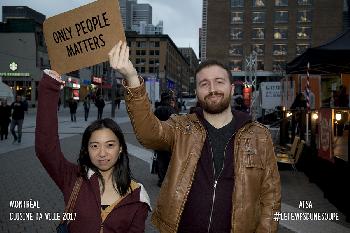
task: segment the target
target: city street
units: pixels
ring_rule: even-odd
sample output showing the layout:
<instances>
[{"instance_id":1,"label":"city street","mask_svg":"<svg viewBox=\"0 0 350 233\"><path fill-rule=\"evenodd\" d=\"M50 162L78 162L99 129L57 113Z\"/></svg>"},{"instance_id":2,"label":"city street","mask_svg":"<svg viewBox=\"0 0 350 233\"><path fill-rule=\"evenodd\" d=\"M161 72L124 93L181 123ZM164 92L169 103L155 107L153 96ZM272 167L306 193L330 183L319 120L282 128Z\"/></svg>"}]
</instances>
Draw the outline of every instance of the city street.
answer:
<instances>
[{"instance_id":1,"label":"city street","mask_svg":"<svg viewBox=\"0 0 350 233\"><path fill-rule=\"evenodd\" d=\"M22 143L13 145L11 136L5 141L0 141L0 233L46 233L55 232L59 221L38 219L37 216L51 213L51 217L56 213L62 213L64 209L62 194L45 171L36 157L34 146L35 117L36 109L30 109L24 120ZM315 232L334 233L350 232L350 224L345 222L345 217L331 204L324 198L321 190L314 184L309 182L306 176L301 172L295 172L291 169L280 170L282 185L282 213L305 213L309 212L318 213L336 213L331 216L338 216L339 220L333 221L319 221L291 220L281 220L279 232L283 233L292 232L302 232L311 233ZM150 196L152 207L155 206L159 189L157 185L157 176L150 173L150 167L153 151L145 150L137 141L132 128L123 101L120 110L116 111L116 120L120 125L127 140L132 172L135 179L144 185ZM77 122L71 122L68 108L61 107L59 114L59 134L61 141L61 149L68 160L75 162L80 148L81 134L89 123L96 119L97 113L95 106L91 105L90 114L88 121L84 121L82 104L80 102L77 112ZM31 201L32 205L27 208L10 208L10 201ZM146 233L157 232L150 222L150 212L146 227ZM103 117L111 117L111 105L107 104L104 110ZM33 220L15 220L20 216L30 219L30 213L32 213ZM14 213L23 213L18 215Z\"/></svg>"}]
</instances>

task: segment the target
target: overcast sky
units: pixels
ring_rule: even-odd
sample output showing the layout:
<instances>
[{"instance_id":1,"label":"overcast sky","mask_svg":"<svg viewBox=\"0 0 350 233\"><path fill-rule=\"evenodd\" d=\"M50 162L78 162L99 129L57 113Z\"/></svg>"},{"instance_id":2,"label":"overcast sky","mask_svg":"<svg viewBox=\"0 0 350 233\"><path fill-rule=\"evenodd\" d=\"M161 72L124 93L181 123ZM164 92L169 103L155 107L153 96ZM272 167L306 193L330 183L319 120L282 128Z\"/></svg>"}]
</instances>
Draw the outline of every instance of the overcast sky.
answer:
<instances>
[{"instance_id":1,"label":"overcast sky","mask_svg":"<svg viewBox=\"0 0 350 233\"><path fill-rule=\"evenodd\" d=\"M138 3L148 3L152 6L153 14L153 24L156 25L159 20L163 20L164 33L169 35L170 37L178 47L192 47L198 56L199 31L198 31L201 24L202 0L138 0ZM15 6L27 6L43 14L47 17L53 16L89 3L93 2L93 0L0 0L0 6L8 5ZM0 20L2 20L2 9L0 15Z\"/></svg>"}]
</instances>

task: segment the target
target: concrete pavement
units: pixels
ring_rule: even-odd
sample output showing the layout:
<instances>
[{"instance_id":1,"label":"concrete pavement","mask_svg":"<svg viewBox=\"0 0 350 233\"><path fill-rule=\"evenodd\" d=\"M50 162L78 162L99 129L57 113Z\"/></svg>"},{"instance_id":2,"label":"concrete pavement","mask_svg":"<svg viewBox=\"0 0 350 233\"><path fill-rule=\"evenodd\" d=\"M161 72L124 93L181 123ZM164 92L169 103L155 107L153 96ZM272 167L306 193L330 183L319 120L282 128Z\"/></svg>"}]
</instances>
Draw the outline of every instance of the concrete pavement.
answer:
<instances>
[{"instance_id":1,"label":"concrete pavement","mask_svg":"<svg viewBox=\"0 0 350 233\"><path fill-rule=\"evenodd\" d=\"M10 213L20 212L25 213L38 213L51 213L62 212L64 208L62 196L59 190L47 174L36 157L34 149L35 109L30 109L29 113L24 120L22 144L18 145L12 145L12 136L6 141L0 141L0 232L16 233L23 232L33 233L38 232L55 232L58 221L41 220L23 221L10 220ZM284 170L280 171L282 184L282 212L288 213L301 212L317 212L336 213L340 219L336 221L280 221L279 233L296 232L323 232L327 233L350 232L350 224L345 222L344 217L324 198L322 193L315 185L310 183L303 173ZM119 112L117 111L117 121L121 127L128 143L132 173L137 180L144 184L150 196L152 205L154 208L159 190L157 186L157 176L149 174L150 164L153 152L145 149L137 142L125 110L123 103ZM82 132L91 121L96 119L96 109L92 105L89 121L84 122L82 105L78 107L77 122L71 122L68 108L59 111L59 134L61 141L61 147L66 157L71 161L76 161L79 150ZM31 200L39 203L40 209L33 208L23 209L10 208L9 203L15 200ZM299 208L301 201L308 201L304 203L312 203L312 208ZM157 232L147 219L146 232ZM110 116L110 105L106 105L104 116Z\"/></svg>"}]
</instances>

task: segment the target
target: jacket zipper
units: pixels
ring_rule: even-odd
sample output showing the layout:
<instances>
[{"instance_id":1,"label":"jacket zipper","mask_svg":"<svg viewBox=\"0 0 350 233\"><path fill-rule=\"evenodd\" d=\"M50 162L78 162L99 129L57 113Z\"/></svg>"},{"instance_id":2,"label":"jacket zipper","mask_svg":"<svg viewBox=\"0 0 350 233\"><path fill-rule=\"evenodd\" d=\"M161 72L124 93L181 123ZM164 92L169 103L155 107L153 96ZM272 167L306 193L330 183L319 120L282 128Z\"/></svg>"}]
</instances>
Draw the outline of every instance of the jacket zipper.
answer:
<instances>
[{"instance_id":1,"label":"jacket zipper","mask_svg":"<svg viewBox=\"0 0 350 233\"><path fill-rule=\"evenodd\" d=\"M216 189L218 181L221 176L223 169L225 165L226 152L227 146L231 140L232 138L236 133L234 133L230 138L228 142L226 144L224 150L224 158L222 167L218 176L216 179L214 178L214 183L213 188L214 190L212 199L212 203L210 215L209 219L208 230L207 232L209 233L211 226L213 210L214 210L214 206L216 195ZM213 153L211 142L208 132L207 133L209 139L209 143L211 148L213 171L213 173L214 177L215 177L215 166L214 162Z\"/></svg>"}]
</instances>

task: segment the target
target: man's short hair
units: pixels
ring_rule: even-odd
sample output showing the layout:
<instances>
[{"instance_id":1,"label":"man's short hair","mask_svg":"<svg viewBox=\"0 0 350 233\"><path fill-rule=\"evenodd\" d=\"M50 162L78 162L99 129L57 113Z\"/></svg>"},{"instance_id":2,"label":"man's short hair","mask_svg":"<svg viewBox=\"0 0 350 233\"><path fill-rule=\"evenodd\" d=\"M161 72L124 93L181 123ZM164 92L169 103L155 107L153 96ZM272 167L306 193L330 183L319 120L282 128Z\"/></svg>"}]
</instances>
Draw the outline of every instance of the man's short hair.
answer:
<instances>
[{"instance_id":1,"label":"man's short hair","mask_svg":"<svg viewBox=\"0 0 350 233\"><path fill-rule=\"evenodd\" d=\"M216 60L210 59L208 60L206 60L200 63L195 72L195 77L197 77L197 75L202 69L207 68L213 66L218 66L226 70L231 84L233 83L233 78L230 69L222 63Z\"/></svg>"}]
</instances>

